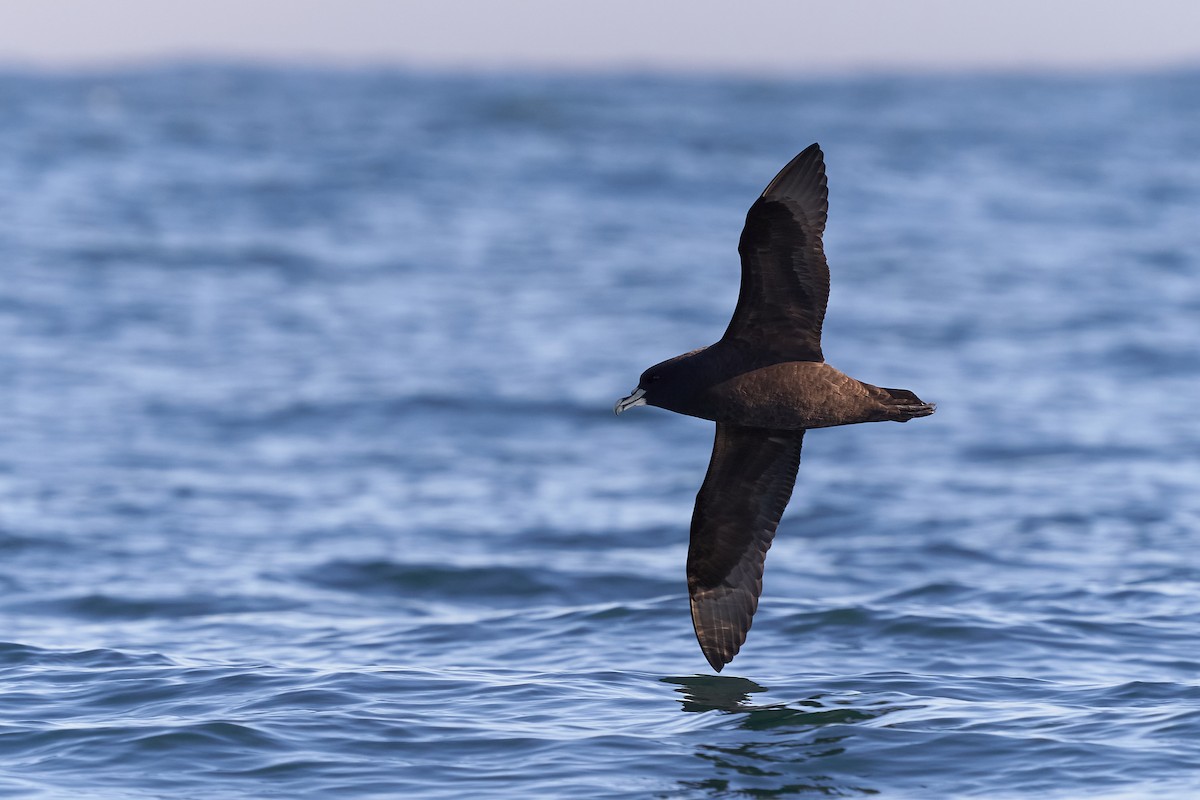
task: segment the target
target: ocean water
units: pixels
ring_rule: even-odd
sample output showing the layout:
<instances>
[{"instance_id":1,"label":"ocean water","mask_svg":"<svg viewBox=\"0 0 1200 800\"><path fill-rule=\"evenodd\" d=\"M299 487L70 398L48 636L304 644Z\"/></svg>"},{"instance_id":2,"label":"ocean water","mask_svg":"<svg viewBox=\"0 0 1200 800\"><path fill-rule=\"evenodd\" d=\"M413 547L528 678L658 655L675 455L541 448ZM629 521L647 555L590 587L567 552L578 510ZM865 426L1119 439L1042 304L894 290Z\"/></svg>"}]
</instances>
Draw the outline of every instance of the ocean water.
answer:
<instances>
[{"instance_id":1,"label":"ocean water","mask_svg":"<svg viewBox=\"0 0 1200 800\"><path fill-rule=\"evenodd\" d=\"M1133 798L1200 795L1200 72L1113 76L779 79L277 70L205 65L85 74L0 73L0 790L4 798L639 798L838 797ZM869 383L910 388L940 406L933 418L816 431L807 436L799 483L767 563L763 602L743 653L717 677L693 641L683 572L691 507L710 455L711 424L650 409L611 415L646 366L720 337L737 297L736 241L746 208L778 168L812 140L825 147L831 190L826 248L834 281L824 340L829 362Z\"/></svg>"}]
</instances>

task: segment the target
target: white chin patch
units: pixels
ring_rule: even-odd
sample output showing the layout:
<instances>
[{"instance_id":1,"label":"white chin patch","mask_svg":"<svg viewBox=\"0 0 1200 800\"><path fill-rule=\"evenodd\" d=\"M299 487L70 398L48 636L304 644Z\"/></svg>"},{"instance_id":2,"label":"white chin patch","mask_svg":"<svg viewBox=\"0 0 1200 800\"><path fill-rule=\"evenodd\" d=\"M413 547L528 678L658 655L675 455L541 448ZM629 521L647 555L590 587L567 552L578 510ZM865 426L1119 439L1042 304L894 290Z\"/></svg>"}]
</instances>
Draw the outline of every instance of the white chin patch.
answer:
<instances>
[{"instance_id":1,"label":"white chin patch","mask_svg":"<svg viewBox=\"0 0 1200 800\"><path fill-rule=\"evenodd\" d=\"M618 401L614 407L614 413L618 415L627 410L639 406L646 405L646 400L644 399L645 393L644 389L638 388L630 395Z\"/></svg>"}]
</instances>

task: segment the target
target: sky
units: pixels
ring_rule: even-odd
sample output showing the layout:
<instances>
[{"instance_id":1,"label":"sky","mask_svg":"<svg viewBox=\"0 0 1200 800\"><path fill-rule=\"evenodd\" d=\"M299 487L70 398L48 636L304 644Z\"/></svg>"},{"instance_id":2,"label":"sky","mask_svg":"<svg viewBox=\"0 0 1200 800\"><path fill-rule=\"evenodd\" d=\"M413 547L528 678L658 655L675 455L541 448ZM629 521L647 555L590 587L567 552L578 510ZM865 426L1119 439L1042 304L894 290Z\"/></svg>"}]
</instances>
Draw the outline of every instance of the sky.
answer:
<instances>
[{"instance_id":1,"label":"sky","mask_svg":"<svg viewBox=\"0 0 1200 800\"><path fill-rule=\"evenodd\" d=\"M874 71L1043 70L1092 71L1200 66L1200 0L784 0L292 0L16 0L4 3L0 27L0 65L71 69L165 60L226 59L343 65L380 64L435 68L634 69L802 74Z\"/></svg>"}]
</instances>

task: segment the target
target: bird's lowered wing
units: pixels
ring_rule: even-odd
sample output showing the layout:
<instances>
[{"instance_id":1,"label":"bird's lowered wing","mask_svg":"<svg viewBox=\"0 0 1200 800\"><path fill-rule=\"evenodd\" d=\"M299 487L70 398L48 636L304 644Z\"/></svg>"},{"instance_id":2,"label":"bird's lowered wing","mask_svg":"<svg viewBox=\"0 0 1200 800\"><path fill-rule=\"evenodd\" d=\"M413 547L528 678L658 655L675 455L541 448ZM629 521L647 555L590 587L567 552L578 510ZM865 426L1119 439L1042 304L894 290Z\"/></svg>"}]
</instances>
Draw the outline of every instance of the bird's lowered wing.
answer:
<instances>
[{"instance_id":1,"label":"bird's lowered wing","mask_svg":"<svg viewBox=\"0 0 1200 800\"><path fill-rule=\"evenodd\" d=\"M692 616L698 641L710 665L718 671L735 656L746 637L761 594L764 559L793 488L798 468L804 431L760 429L718 423L711 461L695 505L687 567Z\"/></svg>"},{"instance_id":2,"label":"bird's lowered wing","mask_svg":"<svg viewBox=\"0 0 1200 800\"><path fill-rule=\"evenodd\" d=\"M743 343L765 354L782 360L824 361L819 340L829 292L829 274L822 243L828 208L823 154L815 142L794 158L774 178L749 210L739 244L742 268L739 300L723 340Z\"/></svg>"}]
</instances>

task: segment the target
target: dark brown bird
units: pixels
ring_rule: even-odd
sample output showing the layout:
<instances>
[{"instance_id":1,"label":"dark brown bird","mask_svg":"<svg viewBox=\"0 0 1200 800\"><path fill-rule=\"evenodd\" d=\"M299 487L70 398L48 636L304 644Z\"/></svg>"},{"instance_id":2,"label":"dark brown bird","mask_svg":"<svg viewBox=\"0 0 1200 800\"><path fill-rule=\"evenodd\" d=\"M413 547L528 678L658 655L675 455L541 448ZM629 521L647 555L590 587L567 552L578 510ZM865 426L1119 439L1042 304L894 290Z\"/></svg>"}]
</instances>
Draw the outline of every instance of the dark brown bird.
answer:
<instances>
[{"instance_id":1,"label":"dark brown bird","mask_svg":"<svg viewBox=\"0 0 1200 800\"><path fill-rule=\"evenodd\" d=\"M750 628L761 591L764 560L794 486L806 429L888 420L902 422L932 414L936 408L907 390L876 387L850 377L824 362L820 340L829 289L829 274L822 243L828 208L823 154L815 142L785 166L750 208L738 246L742 266L740 293L729 327L719 342L660 363L643 372L636 390L616 404L615 413L646 404L717 422L715 442L708 471L697 497L692 521L687 573L693 623L701 650L717 672L737 654Z\"/></svg>"}]
</instances>

